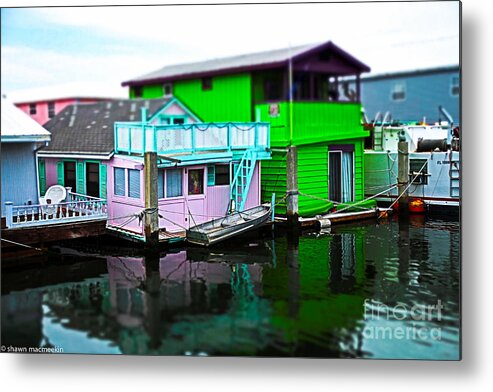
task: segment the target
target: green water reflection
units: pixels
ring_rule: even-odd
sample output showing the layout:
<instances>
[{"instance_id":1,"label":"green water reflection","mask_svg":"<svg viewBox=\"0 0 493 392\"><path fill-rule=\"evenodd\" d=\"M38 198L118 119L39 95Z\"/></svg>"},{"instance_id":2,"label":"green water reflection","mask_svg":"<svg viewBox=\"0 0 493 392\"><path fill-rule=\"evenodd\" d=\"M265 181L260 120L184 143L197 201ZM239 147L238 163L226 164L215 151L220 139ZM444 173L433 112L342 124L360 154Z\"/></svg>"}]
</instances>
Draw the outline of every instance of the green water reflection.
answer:
<instances>
[{"instance_id":1,"label":"green water reflection","mask_svg":"<svg viewBox=\"0 0 493 392\"><path fill-rule=\"evenodd\" d=\"M2 345L16 347L61 347L64 352L177 355L294 356L312 357L457 359L459 355L459 327L460 235L458 222L417 219L407 225L391 222L336 229L323 233L315 233L301 237L298 244L289 244L285 238L239 242L209 251L197 248L179 249L171 253L145 257L90 255L67 266L48 267L35 271L2 273ZM440 317L419 317L424 308L441 305Z\"/></svg>"}]
</instances>

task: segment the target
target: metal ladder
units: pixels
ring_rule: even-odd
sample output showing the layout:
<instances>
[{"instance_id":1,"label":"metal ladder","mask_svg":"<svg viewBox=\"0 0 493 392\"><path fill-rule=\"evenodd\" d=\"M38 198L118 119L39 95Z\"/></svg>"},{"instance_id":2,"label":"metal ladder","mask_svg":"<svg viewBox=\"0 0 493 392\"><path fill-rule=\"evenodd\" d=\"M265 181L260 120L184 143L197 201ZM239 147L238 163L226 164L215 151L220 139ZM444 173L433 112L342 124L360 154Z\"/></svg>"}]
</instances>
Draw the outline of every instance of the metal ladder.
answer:
<instances>
[{"instance_id":1,"label":"metal ladder","mask_svg":"<svg viewBox=\"0 0 493 392\"><path fill-rule=\"evenodd\" d=\"M453 197L459 197L460 195L460 161L458 160L451 160L450 163L449 167L450 189L450 196Z\"/></svg>"},{"instance_id":2,"label":"metal ladder","mask_svg":"<svg viewBox=\"0 0 493 392\"><path fill-rule=\"evenodd\" d=\"M250 150L246 150L239 163L233 164L233 171L234 175L230 189L230 200L234 201L235 211L243 211L247 198L250 185L256 165L256 153Z\"/></svg>"}]
</instances>

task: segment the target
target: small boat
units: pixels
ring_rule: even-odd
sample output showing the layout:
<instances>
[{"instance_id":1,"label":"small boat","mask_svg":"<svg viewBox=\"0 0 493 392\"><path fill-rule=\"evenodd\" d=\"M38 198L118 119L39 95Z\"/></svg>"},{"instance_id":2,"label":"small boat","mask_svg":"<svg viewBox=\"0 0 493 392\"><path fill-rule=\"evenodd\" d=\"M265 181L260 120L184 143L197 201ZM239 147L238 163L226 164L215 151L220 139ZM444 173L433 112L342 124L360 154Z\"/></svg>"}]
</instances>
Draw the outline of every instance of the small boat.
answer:
<instances>
[{"instance_id":1,"label":"small boat","mask_svg":"<svg viewBox=\"0 0 493 392\"><path fill-rule=\"evenodd\" d=\"M271 208L270 204L265 204L240 212L235 212L224 217L215 219L192 227L186 231L186 240L191 243L204 246L209 246L252 230L256 229L260 227L269 220L271 213Z\"/></svg>"}]
</instances>

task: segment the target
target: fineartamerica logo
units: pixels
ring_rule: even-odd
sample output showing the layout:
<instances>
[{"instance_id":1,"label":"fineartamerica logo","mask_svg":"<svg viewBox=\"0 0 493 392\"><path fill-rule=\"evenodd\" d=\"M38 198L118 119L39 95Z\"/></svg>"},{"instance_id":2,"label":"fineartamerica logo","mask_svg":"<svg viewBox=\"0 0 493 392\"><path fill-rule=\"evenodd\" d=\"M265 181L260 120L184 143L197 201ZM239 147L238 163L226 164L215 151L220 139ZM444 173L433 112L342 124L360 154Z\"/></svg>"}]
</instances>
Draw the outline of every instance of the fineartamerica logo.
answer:
<instances>
[{"instance_id":1,"label":"fineartamerica logo","mask_svg":"<svg viewBox=\"0 0 493 392\"><path fill-rule=\"evenodd\" d=\"M424 322L441 322L443 306L440 299L436 304L431 305L415 304L411 306L400 304L392 306L387 305L381 302L370 299L366 299L364 303L364 320L369 322L376 321L403 321L406 325L393 326L387 325L366 325L363 331L363 335L366 339L405 340L441 340L441 328L437 327L431 327L420 325Z\"/></svg>"}]
</instances>

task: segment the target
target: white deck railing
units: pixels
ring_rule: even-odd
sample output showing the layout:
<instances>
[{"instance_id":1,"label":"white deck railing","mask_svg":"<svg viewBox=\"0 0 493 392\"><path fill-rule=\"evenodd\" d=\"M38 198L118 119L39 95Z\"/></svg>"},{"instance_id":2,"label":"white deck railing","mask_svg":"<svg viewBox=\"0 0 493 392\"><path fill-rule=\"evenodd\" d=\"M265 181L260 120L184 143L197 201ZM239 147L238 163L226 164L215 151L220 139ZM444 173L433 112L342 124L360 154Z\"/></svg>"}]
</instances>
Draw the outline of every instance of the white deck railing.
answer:
<instances>
[{"instance_id":1,"label":"white deck railing","mask_svg":"<svg viewBox=\"0 0 493 392\"><path fill-rule=\"evenodd\" d=\"M41 226L68 223L73 223L92 220L106 220L108 215L107 212L107 204L106 200L70 192L68 192L66 201L55 204L42 204L22 205L14 206L12 202L5 202L6 220L6 225L8 229L17 228Z\"/></svg>"}]
</instances>

